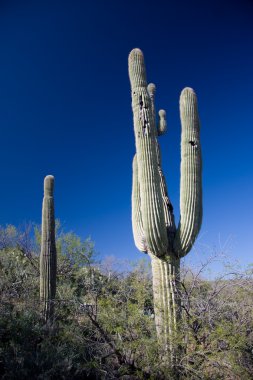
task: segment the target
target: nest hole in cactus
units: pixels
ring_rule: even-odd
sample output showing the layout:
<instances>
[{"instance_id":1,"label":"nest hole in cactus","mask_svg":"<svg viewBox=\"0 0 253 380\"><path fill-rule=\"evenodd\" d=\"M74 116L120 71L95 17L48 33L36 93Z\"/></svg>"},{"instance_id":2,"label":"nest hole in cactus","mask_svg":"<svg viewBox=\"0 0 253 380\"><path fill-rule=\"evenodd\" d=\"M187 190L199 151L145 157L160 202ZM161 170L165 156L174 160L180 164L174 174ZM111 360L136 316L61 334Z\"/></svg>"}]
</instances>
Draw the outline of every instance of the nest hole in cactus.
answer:
<instances>
[{"instance_id":1,"label":"nest hole in cactus","mask_svg":"<svg viewBox=\"0 0 253 380\"><path fill-rule=\"evenodd\" d=\"M191 140L190 139L189 143L191 146L197 148L197 145L195 141Z\"/></svg>"},{"instance_id":2,"label":"nest hole in cactus","mask_svg":"<svg viewBox=\"0 0 253 380\"><path fill-rule=\"evenodd\" d=\"M140 95L139 100L140 109L142 110L143 106L143 104L144 104L142 99L142 95Z\"/></svg>"}]
</instances>

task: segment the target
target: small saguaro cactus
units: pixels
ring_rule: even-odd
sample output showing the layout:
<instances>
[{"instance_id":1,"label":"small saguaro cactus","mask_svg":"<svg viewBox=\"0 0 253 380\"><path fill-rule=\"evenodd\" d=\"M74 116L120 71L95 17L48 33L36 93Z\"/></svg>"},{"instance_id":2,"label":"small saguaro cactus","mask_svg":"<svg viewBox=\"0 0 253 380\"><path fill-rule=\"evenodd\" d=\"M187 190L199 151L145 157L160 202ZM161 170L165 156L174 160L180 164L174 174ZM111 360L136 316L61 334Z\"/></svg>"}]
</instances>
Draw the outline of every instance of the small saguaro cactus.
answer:
<instances>
[{"instance_id":1,"label":"small saguaro cactus","mask_svg":"<svg viewBox=\"0 0 253 380\"><path fill-rule=\"evenodd\" d=\"M41 243L40 266L40 297L42 304L42 311L45 321L48 321L53 316L54 308L54 301L56 293L56 259L55 228L54 205L53 190L54 192L54 176L49 175L44 178L44 194L42 210L42 224Z\"/></svg>"},{"instance_id":2,"label":"small saguaro cactus","mask_svg":"<svg viewBox=\"0 0 253 380\"><path fill-rule=\"evenodd\" d=\"M166 349L173 350L173 336L176 331L178 321L180 317L180 299L179 292L180 270L180 259L189 252L200 230L202 219L201 154L199 134L199 121L197 107L197 98L192 88L185 88L182 92L180 98L180 113L182 129L181 138L181 169L180 192L180 220L177 229L174 220L173 208L168 195L167 188L161 165L161 157L157 137L165 133L167 128L166 119L166 114L164 110L159 110L159 121L157 126L154 100L155 96L155 84L147 84L143 52L139 49L133 49L129 56L129 73L131 88L136 153L133 160L132 216L133 233L136 246L140 251L150 254L153 279L153 287L155 318L158 339Z\"/></svg>"}]
</instances>

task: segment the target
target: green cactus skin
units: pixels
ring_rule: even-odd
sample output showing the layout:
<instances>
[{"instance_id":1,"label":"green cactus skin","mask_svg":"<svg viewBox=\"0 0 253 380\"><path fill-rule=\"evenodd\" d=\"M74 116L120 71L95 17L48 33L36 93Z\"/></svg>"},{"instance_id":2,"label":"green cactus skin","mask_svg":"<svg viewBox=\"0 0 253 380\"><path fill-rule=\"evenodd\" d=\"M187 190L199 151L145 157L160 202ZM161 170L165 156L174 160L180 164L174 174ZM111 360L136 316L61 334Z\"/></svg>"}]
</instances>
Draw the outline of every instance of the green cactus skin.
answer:
<instances>
[{"instance_id":1,"label":"green cactus skin","mask_svg":"<svg viewBox=\"0 0 253 380\"><path fill-rule=\"evenodd\" d=\"M197 106L197 99L194 91L190 88L185 88L182 92L180 98L180 115L182 128L181 139L181 172L180 195L180 222L177 231L174 243L174 249L178 254L181 257L185 256L191 249L200 229L202 220L202 191L201 178L202 166L200 140L199 132L200 128Z\"/></svg>"},{"instance_id":2,"label":"green cactus skin","mask_svg":"<svg viewBox=\"0 0 253 380\"><path fill-rule=\"evenodd\" d=\"M166 349L172 350L173 336L177 328L177 324L180 317L180 299L179 295L180 273L180 258L186 255L190 250L200 230L202 218L201 153L199 135L199 122L196 96L192 88L185 88L182 92L180 98L180 114L182 127L181 140L181 169L180 192L180 219L178 229L175 225L173 210L168 194L165 180L161 166L161 157L157 137L165 133L167 129L166 114L164 110L159 111L159 122L156 126L155 95L155 84L147 84L143 52L139 49L133 49L129 56L129 74L131 86L132 104L136 150L133 162L132 215L133 234L136 246L140 251L148 253L151 258L153 281L153 290L156 328L159 341L163 344Z\"/></svg>"},{"instance_id":3,"label":"green cactus skin","mask_svg":"<svg viewBox=\"0 0 253 380\"><path fill-rule=\"evenodd\" d=\"M47 321L52 318L54 310L54 304L53 300L55 299L56 291L56 273L57 259L56 255L55 232L54 202L53 194L54 188L54 176L49 175L44 178L44 194L42 210L42 228L41 243L40 266L40 297L42 304L42 312L45 320Z\"/></svg>"}]
</instances>

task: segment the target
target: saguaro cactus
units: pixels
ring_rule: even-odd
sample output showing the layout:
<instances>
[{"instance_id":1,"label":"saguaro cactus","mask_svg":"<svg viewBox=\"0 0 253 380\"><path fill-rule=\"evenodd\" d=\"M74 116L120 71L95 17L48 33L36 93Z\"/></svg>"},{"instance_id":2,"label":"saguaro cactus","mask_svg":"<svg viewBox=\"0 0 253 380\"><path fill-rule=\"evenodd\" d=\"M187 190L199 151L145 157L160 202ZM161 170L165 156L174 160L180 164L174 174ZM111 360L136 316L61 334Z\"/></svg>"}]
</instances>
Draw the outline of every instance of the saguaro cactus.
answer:
<instances>
[{"instance_id":1,"label":"saguaro cactus","mask_svg":"<svg viewBox=\"0 0 253 380\"><path fill-rule=\"evenodd\" d=\"M41 243L40 266L40 298L43 306L43 315L46 321L53 316L54 306L53 300L55 299L56 291L56 255L55 232L54 202L53 194L54 188L54 176L49 175L44 178L44 194L42 210L42 226Z\"/></svg>"},{"instance_id":2,"label":"saguaro cactus","mask_svg":"<svg viewBox=\"0 0 253 380\"><path fill-rule=\"evenodd\" d=\"M181 140L181 169L180 192L180 221L177 229L174 222L173 208L168 195L166 183L161 169L161 157L157 137L165 133L167 127L166 122L166 114L164 110L159 110L159 122L157 126L154 100L155 94L155 84L147 84L143 53L140 49L133 49L129 56L129 72L131 87L136 153L133 160L132 218L133 232L135 243L138 249L149 254L152 266L155 319L158 338L167 348L172 350L173 338L180 315L180 299L178 289L180 273L180 259L189 252L199 232L202 219L201 159L201 153L199 135L199 122L196 96L192 88L185 88L182 92L180 98L180 114L182 127Z\"/></svg>"}]
</instances>

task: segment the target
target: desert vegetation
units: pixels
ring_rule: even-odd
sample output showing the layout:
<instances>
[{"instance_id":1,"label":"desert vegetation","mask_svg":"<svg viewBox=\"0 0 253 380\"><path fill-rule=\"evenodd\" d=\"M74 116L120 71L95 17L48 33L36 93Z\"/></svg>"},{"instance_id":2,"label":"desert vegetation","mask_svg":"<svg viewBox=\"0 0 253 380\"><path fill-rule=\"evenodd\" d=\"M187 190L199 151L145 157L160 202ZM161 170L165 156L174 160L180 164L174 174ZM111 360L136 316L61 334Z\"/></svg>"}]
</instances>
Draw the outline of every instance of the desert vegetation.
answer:
<instances>
[{"instance_id":1,"label":"desert vegetation","mask_svg":"<svg viewBox=\"0 0 253 380\"><path fill-rule=\"evenodd\" d=\"M2 379L68 379L170 379L174 376L169 365L164 359L163 344L157 343L154 316L151 269L148 261L142 260L135 263L118 262L109 258L99 262L92 243L89 239L84 241L72 232L64 232L56 221L57 277L57 288L54 303L54 313L46 322L44 316L44 302L40 300L40 275L39 256L41 249L41 232L38 226L28 225L21 229L9 225L0 229L0 277L1 287L0 340L0 371ZM241 271L237 268L225 268L222 274L211 280L206 280L203 271L213 259L194 269L182 265L180 284L182 315L179 329L174 338L180 351L180 359L177 364L177 374L180 379L251 379L253 374L253 290L253 269Z\"/></svg>"}]
</instances>

